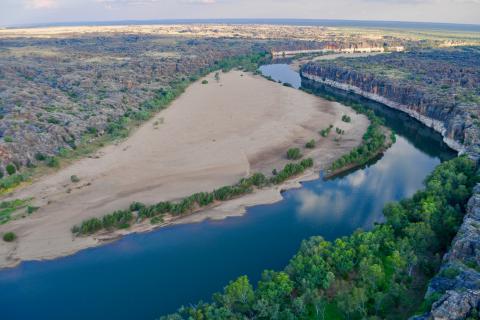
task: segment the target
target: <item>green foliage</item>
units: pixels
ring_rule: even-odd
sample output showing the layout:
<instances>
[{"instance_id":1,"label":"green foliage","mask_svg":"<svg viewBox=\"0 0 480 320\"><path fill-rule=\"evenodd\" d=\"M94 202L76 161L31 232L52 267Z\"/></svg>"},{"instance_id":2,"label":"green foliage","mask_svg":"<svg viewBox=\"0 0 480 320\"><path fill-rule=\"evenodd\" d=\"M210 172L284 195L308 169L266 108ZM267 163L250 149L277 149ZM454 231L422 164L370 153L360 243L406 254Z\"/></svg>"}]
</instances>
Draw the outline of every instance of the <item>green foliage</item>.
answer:
<instances>
[{"instance_id":1,"label":"green foliage","mask_svg":"<svg viewBox=\"0 0 480 320\"><path fill-rule=\"evenodd\" d=\"M466 204L474 186L479 181L474 163L463 156L439 165L425 180L425 189L417 192L413 197L385 207L384 212L386 219L385 223L376 225L371 231L357 231L353 235L330 242L318 237L312 237L303 242L298 252L282 272L265 271L257 289L253 290L246 276L230 283L223 292L215 295L212 303L183 308L177 313L162 319L353 319L406 319L420 307L427 282L439 268L442 256L455 234L451 232L461 224ZM422 309L428 308L436 297L430 297L423 304ZM456 275L457 270L445 270L446 274L452 277Z\"/></svg>"},{"instance_id":2,"label":"green foliage","mask_svg":"<svg viewBox=\"0 0 480 320\"><path fill-rule=\"evenodd\" d=\"M309 141L305 144L305 147L311 149L315 148L316 143L314 139L313 139Z\"/></svg>"},{"instance_id":3,"label":"green foliage","mask_svg":"<svg viewBox=\"0 0 480 320\"><path fill-rule=\"evenodd\" d=\"M356 165L362 165L366 163L379 153L384 147L385 149L386 137L382 129L382 120L376 116L374 114L371 110L365 112L371 122L364 135L362 144L352 150L347 154L338 159L332 163L330 170L335 171L347 166ZM342 134L345 132L337 127L337 133Z\"/></svg>"},{"instance_id":4,"label":"green foliage","mask_svg":"<svg viewBox=\"0 0 480 320\"><path fill-rule=\"evenodd\" d=\"M289 148L287 152L287 159L292 160L297 160L301 158L302 156L301 152L299 148Z\"/></svg>"},{"instance_id":5,"label":"green foliage","mask_svg":"<svg viewBox=\"0 0 480 320\"><path fill-rule=\"evenodd\" d=\"M0 181L0 191L2 191L10 189L16 186L27 179L28 175L20 173L16 173L7 177L3 177Z\"/></svg>"},{"instance_id":6,"label":"green foliage","mask_svg":"<svg viewBox=\"0 0 480 320\"><path fill-rule=\"evenodd\" d=\"M328 137L328 136L330 132L333 127L333 125L330 125L330 126L324 129L323 129L319 132L322 137Z\"/></svg>"},{"instance_id":7,"label":"green foliage","mask_svg":"<svg viewBox=\"0 0 480 320\"><path fill-rule=\"evenodd\" d=\"M342 121L348 123L352 122L351 121L351 117L347 115L343 115L342 117Z\"/></svg>"},{"instance_id":8,"label":"green foliage","mask_svg":"<svg viewBox=\"0 0 480 320\"><path fill-rule=\"evenodd\" d=\"M208 82L207 80L202 80L202 82L201 83L205 85L209 83Z\"/></svg>"},{"instance_id":9,"label":"green foliage","mask_svg":"<svg viewBox=\"0 0 480 320\"><path fill-rule=\"evenodd\" d=\"M17 169L15 166L16 165L10 164L9 163L6 167L6 170L9 175L12 175L16 173Z\"/></svg>"},{"instance_id":10,"label":"green foliage","mask_svg":"<svg viewBox=\"0 0 480 320\"><path fill-rule=\"evenodd\" d=\"M42 161L46 160L46 156L44 154L40 153L36 153L35 155L35 159L38 161Z\"/></svg>"},{"instance_id":11,"label":"green foliage","mask_svg":"<svg viewBox=\"0 0 480 320\"><path fill-rule=\"evenodd\" d=\"M14 199L16 200L6 201L0 202L0 224L3 224L7 222L12 219L12 214L17 211L26 207L27 205L32 199Z\"/></svg>"},{"instance_id":12,"label":"green foliage","mask_svg":"<svg viewBox=\"0 0 480 320\"><path fill-rule=\"evenodd\" d=\"M270 181L275 184L279 184L294 176L298 175L302 173L308 168L313 166L313 159L310 158L302 160L300 163L290 163L286 164L284 168L271 178Z\"/></svg>"},{"instance_id":13,"label":"green foliage","mask_svg":"<svg viewBox=\"0 0 480 320\"><path fill-rule=\"evenodd\" d=\"M4 136L4 141L8 143L10 143L14 141L12 137L10 136Z\"/></svg>"},{"instance_id":14,"label":"green foliage","mask_svg":"<svg viewBox=\"0 0 480 320\"><path fill-rule=\"evenodd\" d=\"M58 168L60 165L59 159L56 157L51 156L53 157L47 157L46 162L47 166L53 168Z\"/></svg>"},{"instance_id":15,"label":"green foliage","mask_svg":"<svg viewBox=\"0 0 480 320\"><path fill-rule=\"evenodd\" d=\"M16 237L15 233L11 232L8 232L3 235L3 240L6 242L11 242L15 240L16 238Z\"/></svg>"},{"instance_id":16,"label":"green foliage","mask_svg":"<svg viewBox=\"0 0 480 320\"><path fill-rule=\"evenodd\" d=\"M33 213L39 209L39 207L31 206L27 206L27 210L26 210L28 214L32 214Z\"/></svg>"},{"instance_id":17,"label":"green foliage","mask_svg":"<svg viewBox=\"0 0 480 320\"><path fill-rule=\"evenodd\" d=\"M250 177L241 179L238 183L230 186L225 186L210 192L199 192L173 203L168 201L162 202L149 206L139 202L133 202L127 210L120 210L110 214L106 215L100 219L96 218L92 218L84 221L79 225L72 227L71 232L77 235L88 235L93 234L103 229L110 230L124 228L128 228L134 220L136 214L136 220L151 219L151 223L155 224L163 222L163 215L168 214L175 216L179 216L190 213L196 208L210 205L216 201L226 201L239 196L252 192L254 187L261 188L272 183L280 183L292 176L303 172L305 169L313 166L313 158L303 159L299 164L287 164L283 170L276 176L269 180L261 173L255 173Z\"/></svg>"},{"instance_id":18,"label":"green foliage","mask_svg":"<svg viewBox=\"0 0 480 320\"><path fill-rule=\"evenodd\" d=\"M72 183L76 183L80 182L80 178L78 176L74 175L73 174L70 178L70 179Z\"/></svg>"}]
</instances>

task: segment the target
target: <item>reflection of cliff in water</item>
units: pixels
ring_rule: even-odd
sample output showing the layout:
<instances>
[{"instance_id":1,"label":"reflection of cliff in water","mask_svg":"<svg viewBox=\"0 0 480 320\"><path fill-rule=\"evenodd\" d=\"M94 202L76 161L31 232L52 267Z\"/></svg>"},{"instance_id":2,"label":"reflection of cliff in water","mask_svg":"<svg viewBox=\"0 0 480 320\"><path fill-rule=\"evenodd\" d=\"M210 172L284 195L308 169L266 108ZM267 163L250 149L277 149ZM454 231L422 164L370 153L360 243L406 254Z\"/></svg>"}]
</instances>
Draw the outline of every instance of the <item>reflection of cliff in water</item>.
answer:
<instances>
[{"instance_id":1,"label":"reflection of cliff in water","mask_svg":"<svg viewBox=\"0 0 480 320\"><path fill-rule=\"evenodd\" d=\"M349 92L328 86L317 82L302 78L302 87L309 90L322 97L330 100L334 99L339 102L348 105L352 103L360 103L374 111L377 116L382 117L385 121L386 126L392 129L395 133L404 137L417 148L431 156L437 156L443 161L448 160L456 156L456 152L451 149L444 143L441 135L430 128L424 125L417 120L412 118L406 113L396 110L358 95L352 92Z\"/></svg>"}]
</instances>

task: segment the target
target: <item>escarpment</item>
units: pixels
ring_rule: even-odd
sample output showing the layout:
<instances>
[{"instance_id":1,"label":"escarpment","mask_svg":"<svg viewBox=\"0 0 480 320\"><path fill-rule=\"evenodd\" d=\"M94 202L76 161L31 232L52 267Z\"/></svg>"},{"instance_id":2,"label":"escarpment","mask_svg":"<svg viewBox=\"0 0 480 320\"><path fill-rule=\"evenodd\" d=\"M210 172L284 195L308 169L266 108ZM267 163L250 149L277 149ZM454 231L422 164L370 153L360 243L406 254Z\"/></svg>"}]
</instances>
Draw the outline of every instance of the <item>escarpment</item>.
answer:
<instances>
[{"instance_id":1,"label":"escarpment","mask_svg":"<svg viewBox=\"0 0 480 320\"><path fill-rule=\"evenodd\" d=\"M480 91L479 87L480 79L480 50L449 50L446 54L440 50L434 50L417 53L398 53L354 59L338 59L331 61L321 61L309 63L302 67L301 75L305 78L326 84L341 89L353 92L407 113L442 134L446 143L454 149L462 153L468 153L472 158L480 159Z\"/></svg>"},{"instance_id":2,"label":"escarpment","mask_svg":"<svg viewBox=\"0 0 480 320\"><path fill-rule=\"evenodd\" d=\"M480 158L480 50L473 48L463 48L452 50L431 50L424 52L396 53L387 55L353 59L338 59L331 61L311 62L301 68L302 77L340 89L352 92L406 113L442 134L446 143L460 153L464 153L477 162ZM480 184L475 188L466 208L466 215L449 251L445 254L441 269L431 281L425 297L426 301L433 302L430 310L423 315L412 318L416 320L437 319L466 319L478 317L480 308Z\"/></svg>"}]
</instances>

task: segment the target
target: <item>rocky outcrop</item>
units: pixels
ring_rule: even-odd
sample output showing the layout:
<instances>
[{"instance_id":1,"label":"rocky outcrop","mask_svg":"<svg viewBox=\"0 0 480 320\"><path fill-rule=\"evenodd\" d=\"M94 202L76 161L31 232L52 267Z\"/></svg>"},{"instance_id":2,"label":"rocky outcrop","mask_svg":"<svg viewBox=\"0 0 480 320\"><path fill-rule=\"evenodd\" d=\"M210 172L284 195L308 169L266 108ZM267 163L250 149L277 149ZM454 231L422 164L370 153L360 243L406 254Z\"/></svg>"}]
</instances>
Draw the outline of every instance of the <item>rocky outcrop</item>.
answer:
<instances>
[{"instance_id":1,"label":"rocky outcrop","mask_svg":"<svg viewBox=\"0 0 480 320\"><path fill-rule=\"evenodd\" d=\"M431 281L426 294L426 299L433 300L439 297L432 305L431 311L424 315L412 318L414 320L428 320L432 319L439 320L447 320L465 319L469 317L477 319L480 308L480 185L477 185L471 198L468 203L466 216L461 227L452 243L450 251L445 255L442 267L440 271Z\"/></svg>"},{"instance_id":2,"label":"rocky outcrop","mask_svg":"<svg viewBox=\"0 0 480 320\"><path fill-rule=\"evenodd\" d=\"M377 56L364 58L313 62L302 67L301 75L305 78L319 82L340 89L353 92L360 95L406 113L442 134L444 140L450 147L475 159L480 159L480 112L478 86L480 79L480 52L467 53L459 50L460 53L445 54L439 53L440 58L436 59L434 53L419 55L394 53L381 58Z\"/></svg>"},{"instance_id":3,"label":"rocky outcrop","mask_svg":"<svg viewBox=\"0 0 480 320\"><path fill-rule=\"evenodd\" d=\"M465 153L478 162L480 158L480 106L473 101L466 103L457 99L457 94L467 92L478 96L478 81L480 74L478 66L467 64L458 66L454 60L451 67L441 66L441 74L446 67L445 76L434 75L425 78L426 85L420 87L403 79L413 77L414 69L410 68L410 74L406 73L408 61L399 59L397 74L393 76L380 75L364 70L379 70L386 65L382 65L372 68L364 63L340 62L310 63L302 67L301 72L302 77L339 89L352 92L406 113L442 134L446 144L461 154ZM448 252L444 256L442 266L438 274L431 280L425 298L433 303L430 311L424 315L413 317L412 320L440 320L479 319L480 303L480 184L474 188L473 194L468 203L464 220ZM450 78L451 93L445 97L443 93L436 94L436 83L447 83ZM386 67L391 74L396 72L391 70L396 58L388 57L394 62ZM417 66L419 73L424 66ZM403 73L400 78L398 69Z\"/></svg>"}]
</instances>

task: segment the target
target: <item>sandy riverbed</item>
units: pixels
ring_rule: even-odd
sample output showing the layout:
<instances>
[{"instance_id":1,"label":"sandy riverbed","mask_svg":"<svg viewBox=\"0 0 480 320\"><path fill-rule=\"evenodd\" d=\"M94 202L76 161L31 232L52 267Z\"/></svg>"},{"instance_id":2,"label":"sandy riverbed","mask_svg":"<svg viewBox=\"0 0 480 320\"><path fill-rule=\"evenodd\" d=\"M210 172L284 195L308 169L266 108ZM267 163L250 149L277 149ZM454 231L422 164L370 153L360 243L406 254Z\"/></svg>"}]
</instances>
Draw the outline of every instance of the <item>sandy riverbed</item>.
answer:
<instances>
[{"instance_id":1,"label":"sandy riverbed","mask_svg":"<svg viewBox=\"0 0 480 320\"><path fill-rule=\"evenodd\" d=\"M139 201L149 204L164 200L173 200L202 191L210 191L218 187L231 184L255 171L261 171L269 174L273 168L281 168L286 162L285 153L288 148L295 146L303 148L304 143L314 137L317 141L317 147L305 154L314 158L316 172L361 142L361 138L368 125L368 121L364 116L355 114L351 109L334 102L330 102L294 89L285 87L260 77L238 71L220 75L220 81L216 81L212 75L208 76L208 84L195 83L166 110L161 112L137 130L126 141L100 149L95 157L83 159L52 175L46 176L0 200L34 197L34 204L41 208L28 217L0 225L0 234L9 231L15 232L19 238L13 243L0 242L0 267L13 266L24 260L40 260L71 254L79 250L103 243L99 237L73 238L70 228L85 219L95 216L99 217L118 209L126 208L132 201ZM316 175L311 171L284 186L258 191L253 194L223 203L216 207L184 218L179 222L190 222L208 218L219 218L244 212L245 206L263 203L270 203L281 199L280 189L298 185L298 180L311 178ZM317 132L331 124L344 129L345 133L339 141L334 141L335 132L328 138L321 138ZM340 121L343 113L352 116L352 124ZM133 232L152 228L143 225L127 231ZM70 181L71 175L76 175L82 180L76 184Z\"/></svg>"}]
</instances>

